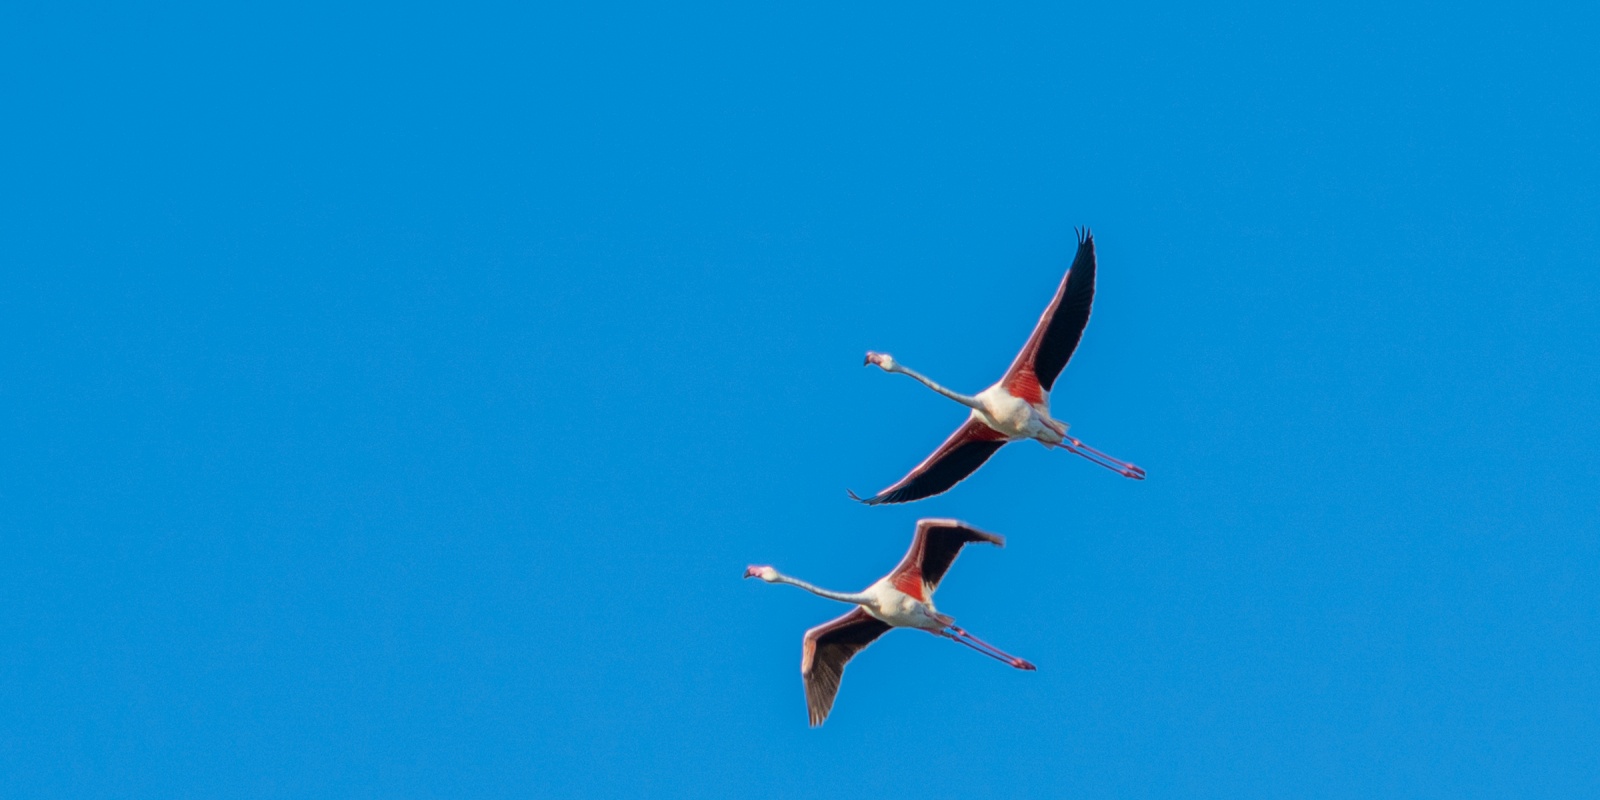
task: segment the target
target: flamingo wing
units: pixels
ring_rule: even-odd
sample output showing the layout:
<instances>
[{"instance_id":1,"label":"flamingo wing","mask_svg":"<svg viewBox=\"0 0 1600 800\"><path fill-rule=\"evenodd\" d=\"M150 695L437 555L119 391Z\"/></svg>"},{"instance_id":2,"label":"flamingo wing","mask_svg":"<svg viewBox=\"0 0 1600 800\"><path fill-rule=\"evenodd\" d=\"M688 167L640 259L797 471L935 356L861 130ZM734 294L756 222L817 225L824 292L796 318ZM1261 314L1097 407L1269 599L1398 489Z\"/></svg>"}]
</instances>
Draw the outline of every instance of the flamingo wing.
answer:
<instances>
[{"instance_id":1,"label":"flamingo wing","mask_svg":"<svg viewBox=\"0 0 1600 800\"><path fill-rule=\"evenodd\" d=\"M804 637L801 669L806 691L810 725L814 727L822 724L828 715L835 700L846 664L853 656L891 628L889 624L873 617L860 607L856 607L846 614L808 630Z\"/></svg>"},{"instance_id":2,"label":"flamingo wing","mask_svg":"<svg viewBox=\"0 0 1600 800\"><path fill-rule=\"evenodd\" d=\"M1012 394L1035 403L1042 399L1042 392L1049 392L1055 381L1074 353L1089 319L1094 292L1096 262L1094 240L1091 232L1085 229L1080 233L1077 252L1052 301L1044 312L1024 347L1008 369L1002 382Z\"/></svg>"},{"instance_id":3,"label":"flamingo wing","mask_svg":"<svg viewBox=\"0 0 1600 800\"><path fill-rule=\"evenodd\" d=\"M974 472L1000 448L1009 441L1007 437L974 418L970 419L954 433L931 455L899 481L872 497L863 499L851 492L850 497L868 505L910 502L943 493Z\"/></svg>"},{"instance_id":4,"label":"flamingo wing","mask_svg":"<svg viewBox=\"0 0 1600 800\"><path fill-rule=\"evenodd\" d=\"M929 593L935 590L964 545L983 541L1004 548L1004 537L979 530L954 519L924 519L918 521L911 548L891 575L918 575Z\"/></svg>"}]
</instances>

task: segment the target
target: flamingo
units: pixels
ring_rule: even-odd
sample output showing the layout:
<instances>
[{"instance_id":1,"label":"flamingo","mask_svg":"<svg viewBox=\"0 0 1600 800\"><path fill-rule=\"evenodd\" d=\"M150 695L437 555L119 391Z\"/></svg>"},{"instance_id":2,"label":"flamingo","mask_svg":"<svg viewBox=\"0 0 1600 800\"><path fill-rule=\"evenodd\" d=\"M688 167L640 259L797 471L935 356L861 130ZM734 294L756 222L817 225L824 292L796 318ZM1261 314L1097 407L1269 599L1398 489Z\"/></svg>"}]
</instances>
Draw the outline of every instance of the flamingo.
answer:
<instances>
[{"instance_id":1,"label":"flamingo","mask_svg":"<svg viewBox=\"0 0 1600 800\"><path fill-rule=\"evenodd\" d=\"M1112 457L1068 435L1068 425L1050 417L1049 392L1077 346L1089 317L1093 298L1096 261L1092 233L1085 228L1079 232L1077 253L1055 296L1022 349L998 383L973 396L962 395L944 387L899 362L889 354L868 351L863 365L875 365L887 373L903 373L943 395L972 409L968 420L925 460L902 479L872 497L864 499L849 491L851 498L869 505L910 502L943 493L971 474L1006 443L1033 438L1049 448L1059 446L1100 466L1136 480L1145 479L1144 469Z\"/></svg>"},{"instance_id":2,"label":"flamingo","mask_svg":"<svg viewBox=\"0 0 1600 800\"><path fill-rule=\"evenodd\" d=\"M806 631L803 640L801 671L805 685L811 727L821 725L831 711L847 661L892 627L916 628L957 642L1018 669L1036 671L1034 664L1007 654L954 625L954 619L935 610L932 595L964 544L983 541L1003 548L1004 538L950 519L923 519L918 522L910 549L893 571L859 593L830 591L780 573L771 566L748 566L743 577L793 585L819 596L856 605L850 612Z\"/></svg>"}]
</instances>

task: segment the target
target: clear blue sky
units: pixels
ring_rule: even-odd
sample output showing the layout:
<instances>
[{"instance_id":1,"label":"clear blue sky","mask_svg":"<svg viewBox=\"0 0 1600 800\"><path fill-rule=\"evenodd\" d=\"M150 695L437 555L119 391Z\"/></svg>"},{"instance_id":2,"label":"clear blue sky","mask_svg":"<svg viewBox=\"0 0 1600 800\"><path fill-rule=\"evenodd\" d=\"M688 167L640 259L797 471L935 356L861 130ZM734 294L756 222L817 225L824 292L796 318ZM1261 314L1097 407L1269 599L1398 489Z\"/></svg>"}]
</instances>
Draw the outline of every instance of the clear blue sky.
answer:
<instances>
[{"instance_id":1,"label":"clear blue sky","mask_svg":"<svg viewBox=\"0 0 1600 800\"><path fill-rule=\"evenodd\" d=\"M1579 797L1600 794L1600 144L1600 16L1575 4L1194 7L1190 4L942 5L484 7L21 3L3 11L0 260L0 779L7 797L1333 797ZM1087 441L1150 470L1139 484L1030 444L1010 447L953 493L907 507L864 509L844 495L886 486L956 426L963 410L906 380L862 368L862 352L878 348L966 392L994 381L1023 340L1071 257L1075 224L1097 232L1101 272L1093 322L1055 394L1055 409ZM798 669L801 632L842 609L794 590L739 579L746 563L766 563L832 588L859 589L895 563L918 516L959 516L1010 541L963 555L938 598L970 630L1040 665L1020 673L923 634L892 632L852 664L828 725L808 730Z\"/></svg>"}]
</instances>

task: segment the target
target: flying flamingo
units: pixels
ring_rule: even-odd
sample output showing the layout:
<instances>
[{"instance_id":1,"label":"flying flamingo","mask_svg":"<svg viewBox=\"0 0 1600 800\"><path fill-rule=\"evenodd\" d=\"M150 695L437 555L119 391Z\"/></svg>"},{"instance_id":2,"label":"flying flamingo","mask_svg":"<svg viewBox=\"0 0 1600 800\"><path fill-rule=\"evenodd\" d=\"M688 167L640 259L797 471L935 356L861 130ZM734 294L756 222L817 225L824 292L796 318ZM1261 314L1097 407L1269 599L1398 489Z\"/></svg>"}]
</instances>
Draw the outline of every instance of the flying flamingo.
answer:
<instances>
[{"instance_id":1,"label":"flying flamingo","mask_svg":"<svg viewBox=\"0 0 1600 800\"><path fill-rule=\"evenodd\" d=\"M1057 446L1137 481L1146 478L1144 469L1110 456L1067 435L1068 425L1050 417L1049 392L1078 344L1089 317L1093 297L1096 262L1093 235L1086 229L1080 232L1077 253L1051 304L1047 307L1028 340L1000 381L975 396L961 395L904 366L885 353L868 352L863 365L874 364L886 372L906 374L935 391L972 409L969 419L932 454L904 478L866 500L850 492L852 498L869 505L910 502L943 493L975 471L1005 443L1035 438L1049 448Z\"/></svg>"},{"instance_id":2,"label":"flying flamingo","mask_svg":"<svg viewBox=\"0 0 1600 800\"><path fill-rule=\"evenodd\" d=\"M846 664L852 657L892 627L916 628L950 639L1019 669L1036 670L1033 664L1000 651L953 624L953 618L936 611L931 597L965 543L986 542L1003 547L1003 538L948 519L920 519L910 549L895 569L859 593L833 592L780 573L770 566L749 566L744 578L758 577L769 583L789 583L819 596L856 605L850 612L807 631L803 640L801 672L804 679L811 726L821 725L831 710Z\"/></svg>"}]
</instances>

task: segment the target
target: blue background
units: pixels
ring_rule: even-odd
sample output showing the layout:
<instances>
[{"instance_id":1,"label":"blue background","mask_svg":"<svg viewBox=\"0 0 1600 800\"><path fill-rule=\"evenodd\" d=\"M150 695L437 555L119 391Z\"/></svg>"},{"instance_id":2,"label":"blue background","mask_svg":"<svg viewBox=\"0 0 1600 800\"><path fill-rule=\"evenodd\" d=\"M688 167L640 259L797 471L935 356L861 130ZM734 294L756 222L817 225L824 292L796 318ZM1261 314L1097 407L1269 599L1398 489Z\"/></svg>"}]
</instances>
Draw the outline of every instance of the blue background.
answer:
<instances>
[{"instance_id":1,"label":"blue background","mask_svg":"<svg viewBox=\"0 0 1600 800\"><path fill-rule=\"evenodd\" d=\"M1600 793L1600 490L1600 322L1600 16L1577 5L1081 6L501 7L17 3L4 10L0 249L0 777L7 797L977 797L1578 797ZM844 497L894 481L959 423L965 411L911 382L860 366L870 347L969 393L999 377L1071 260L1075 224L1097 232L1101 273L1093 323L1055 393L1055 410L1084 440L1150 470L1141 484L1027 443L1009 448L953 493L907 507L864 509ZM892 632L853 663L827 726L807 729L798 666L801 631L843 609L792 589L739 580L747 563L765 563L834 589L857 590L895 564L919 516L957 516L1010 539L963 555L938 599L966 628L1040 665L1024 674L920 633Z\"/></svg>"}]
</instances>

